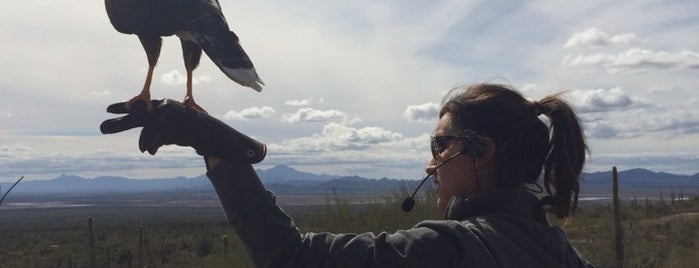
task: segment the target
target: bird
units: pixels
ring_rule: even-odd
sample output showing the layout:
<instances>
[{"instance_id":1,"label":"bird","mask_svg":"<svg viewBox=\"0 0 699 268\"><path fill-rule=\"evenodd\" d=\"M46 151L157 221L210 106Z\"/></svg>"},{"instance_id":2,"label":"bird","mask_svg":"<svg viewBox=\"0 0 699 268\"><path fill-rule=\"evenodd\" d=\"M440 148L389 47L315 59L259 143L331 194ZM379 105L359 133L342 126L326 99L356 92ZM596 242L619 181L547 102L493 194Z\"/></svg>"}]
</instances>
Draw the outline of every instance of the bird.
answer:
<instances>
[{"instance_id":1,"label":"bird","mask_svg":"<svg viewBox=\"0 0 699 268\"><path fill-rule=\"evenodd\" d=\"M190 107L204 111L194 100L192 90L192 73L199 66L202 50L224 74L232 80L243 86L249 87L260 92L264 83L257 73L252 62L242 47L238 37L229 27L223 14L218 0L105 0L105 7L112 26L120 33L137 35L146 53L149 66L143 88L139 94L128 100L125 106L129 108L135 102L141 100L146 102L148 110L152 110L150 99L150 88L154 69L159 57L162 44L162 37L175 35L180 39L187 76L187 91L183 102Z\"/></svg>"}]
</instances>

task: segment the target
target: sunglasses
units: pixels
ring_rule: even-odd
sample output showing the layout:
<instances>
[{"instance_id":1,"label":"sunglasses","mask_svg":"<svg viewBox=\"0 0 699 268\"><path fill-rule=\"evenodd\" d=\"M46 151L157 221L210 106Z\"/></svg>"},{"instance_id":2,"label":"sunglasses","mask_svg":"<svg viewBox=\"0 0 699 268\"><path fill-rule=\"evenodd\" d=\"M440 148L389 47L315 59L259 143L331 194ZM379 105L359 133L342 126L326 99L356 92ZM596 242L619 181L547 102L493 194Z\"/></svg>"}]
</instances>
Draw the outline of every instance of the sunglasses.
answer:
<instances>
[{"instance_id":1,"label":"sunglasses","mask_svg":"<svg viewBox=\"0 0 699 268\"><path fill-rule=\"evenodd\" d=\"M439 155L447 149L447 142L453 140L459 140L464 139L467 137L459 136L431 136L430 140L431 148L431 152L434 159L437 159Z\"/></svg>"}]
</instances>

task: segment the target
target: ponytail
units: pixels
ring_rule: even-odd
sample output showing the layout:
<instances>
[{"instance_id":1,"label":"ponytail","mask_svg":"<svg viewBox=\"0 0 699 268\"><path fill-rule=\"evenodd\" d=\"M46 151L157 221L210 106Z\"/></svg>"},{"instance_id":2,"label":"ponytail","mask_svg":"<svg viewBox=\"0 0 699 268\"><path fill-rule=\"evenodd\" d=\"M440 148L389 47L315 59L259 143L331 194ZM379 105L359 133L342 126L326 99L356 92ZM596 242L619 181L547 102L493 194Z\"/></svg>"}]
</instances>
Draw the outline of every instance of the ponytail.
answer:
<instances>
[{"instance_id":1,"label":"ponytail","mask_svg":"<svg viewBox=\"0 0 699 268\"><path fill-rule=\"evenodd\" d=\"M577 206L579 191L579 178L585 162L587 147L580 122L575 112L570 105L559 97L560 93L545 97L539 101L531 103L535 111L548 117L550 121L551 136L549 142L549 150L545 160L544 171L544 186L549 196L542 198L541 203L546 209L555 214L558 218L562 218L574 215ZM554 191L550 190L553 185Z\"/></svg>"}]
</instances>

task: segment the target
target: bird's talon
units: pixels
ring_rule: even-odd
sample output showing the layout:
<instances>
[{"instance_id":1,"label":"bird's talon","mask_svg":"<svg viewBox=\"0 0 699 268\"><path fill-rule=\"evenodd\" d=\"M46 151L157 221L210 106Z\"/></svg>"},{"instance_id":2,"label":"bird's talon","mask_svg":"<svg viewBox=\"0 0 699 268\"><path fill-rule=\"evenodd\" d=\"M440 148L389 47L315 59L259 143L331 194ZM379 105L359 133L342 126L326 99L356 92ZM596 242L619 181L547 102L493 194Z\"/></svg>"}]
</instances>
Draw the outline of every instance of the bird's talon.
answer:
<instances>
[{"instance_id":1,"label":"bird's talon","mask_svg":"<svg viewBox=\"0 0 699 268\"><path fill-rule=\"evenodd\" d=\"M187 107L207 113L206 110L205 110L195 102L193 98L189 96L186 96L183 101L183 104Z\"/></svg>"}]
</instances>

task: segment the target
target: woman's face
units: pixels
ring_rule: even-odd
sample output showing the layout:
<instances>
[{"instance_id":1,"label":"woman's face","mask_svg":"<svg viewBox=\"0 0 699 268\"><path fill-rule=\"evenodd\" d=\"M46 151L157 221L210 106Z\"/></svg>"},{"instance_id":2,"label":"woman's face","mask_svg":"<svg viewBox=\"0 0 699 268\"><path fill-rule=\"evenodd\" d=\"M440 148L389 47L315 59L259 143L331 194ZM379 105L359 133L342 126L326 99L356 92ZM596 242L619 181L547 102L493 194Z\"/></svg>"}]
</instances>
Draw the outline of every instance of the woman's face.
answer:
<instances>
[{"instance_id":1,"label":"woman's face","mask_svg":"<svg viewBox=\"0 0 699 268\"><path fill-rule=\"evenodd\" d=\"M436 185L437 202L440 210L444 214L447 205L452 196L457 195L464 197L468 197L477 191L477 185L473 170L473 158L469 153L459 154L463 146L462 140L454 139L443 140L435 153L435 156L429 164L425 171L429 173L434 171L434 181ZM458 131L452 127L452 115L448 113L442 116L437 124L434 133L434 137L455 136L459 136ZM448 161L435 171L436 166L448 160ZM450 160L447 159L458 154L459 155Z\"/></svg>"}]
</instances>

